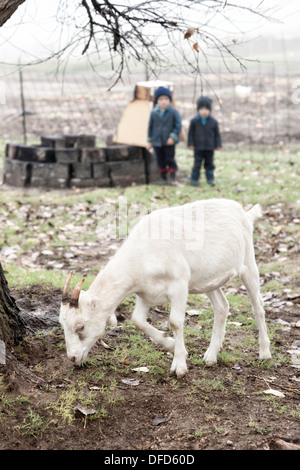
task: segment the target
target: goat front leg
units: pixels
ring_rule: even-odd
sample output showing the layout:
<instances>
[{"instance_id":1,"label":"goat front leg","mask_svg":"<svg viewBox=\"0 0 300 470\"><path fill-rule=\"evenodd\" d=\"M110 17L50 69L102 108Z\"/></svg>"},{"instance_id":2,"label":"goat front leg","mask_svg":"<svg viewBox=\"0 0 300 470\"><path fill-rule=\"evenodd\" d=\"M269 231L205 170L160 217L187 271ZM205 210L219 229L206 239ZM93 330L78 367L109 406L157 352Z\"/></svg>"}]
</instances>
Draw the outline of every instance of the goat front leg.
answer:
<instances>
[{"instance_id":1,"label":"goat front leg","mask_svg":"<svg viewBox=\"0 0 300 470\"><path fill-rule=\"evenodd\" d=\"M170 352L173 352L175 343L174 339L170 337L164 332L157 329L151 325L147 321L147 314L149 310L150 306L144 302L142 298L137 295L136 298L136 302L134 311L132 315L132 320L137 328L145 333L157 343L161 345Z\"/></svg>"},{"instance_id":2,"label":"goat front leg","mask_svg":"<svg viewBox=\"0 0 300 470\"><path fill-rule=\"evenodd\" d=\"M180 378L184 376L188 371L186 363L186 359L188 355L185 347L183 331L184 327L185 311L186 304L188 291L186 286L176 285L173 290L173 294L170 298L171 302L170 321L170 325L174 333L175 341L174 356L170 371L172 373L176 373L177 377Z\"/></svg>"}]
</instances>

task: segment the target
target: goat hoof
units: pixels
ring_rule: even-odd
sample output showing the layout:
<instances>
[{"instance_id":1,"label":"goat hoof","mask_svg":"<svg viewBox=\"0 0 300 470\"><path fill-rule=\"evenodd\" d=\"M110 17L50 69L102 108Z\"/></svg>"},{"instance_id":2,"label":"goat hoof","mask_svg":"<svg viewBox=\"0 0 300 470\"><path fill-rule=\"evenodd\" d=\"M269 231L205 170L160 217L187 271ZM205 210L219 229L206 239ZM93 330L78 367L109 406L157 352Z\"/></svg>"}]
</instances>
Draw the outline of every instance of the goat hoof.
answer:
<instances>
[{"instance_id":1,"label":"goat hoof","mask_svg":"<svg viewBox=\"0 0 300 470\"><path fill-rule=\"evenodd\" d=\"M261 353L259 355L259 359L262 360L268 360L272 358L271 354L268 350L267 352Z\"/></svg>"},{"instance_id":2,"label":"goat hoof","mask_svg":"<svg viewBox=\"0 0 300 470\"><path fill-rule=\"evenodd\" d=\"M186 368L185 370L177 371L176 370L176 375L178 379L182 378L183 377L187 374L188 370Z\"/></svg>"},{"instance_id":3,"label":"goat hoof","mask_svg":"<svg viewBox=\"0 0 300 470\"><path fill-rule=\"evenodd\" d=\"M188 369L175 370L171 369L170 371L170 375L176 375L178 379L179 379L183 377L187 374L188 370Z\"/></svg>"},{"instance_id":4,"label":"goat hoof","mask_svg":"<svg viewBox=\"0 0 300 470\"><path fill-rule=\"evenodd\" d=\"M212 367L218 363L215 361L206 361L205 364L207 367Z\"/></svg>"},{"instance_id":5,"label":"goat hoof","mask_svg":"<svg viewBox=\"0 0 300 470\"><path fill-rule=\"evenodd\" d=\"M118 325L117 319L115 314L112 314L109 318L107 323L109 323L107 324L114 327Z\"/></svg>"},{"instance_id":6,"label":"goat hoof","mask_svg":"<svg viewBox=\"0 0 300 470\"><path fill-rule=\"evenodd\" d=\"M211 367L217 363L217 359L216 354L213 354L208 351L206 351L206 353L204 355L204 360L206 364L206 366Z\"/></svg>"},{"instance_id":7,"label":"goat hoof","mask_svg":"<svg viewBox=\"0 0 300 470\"><path fill-rule=\"evenodd\" d=\"M186 365L180 367L179 365L178 367L175 361L173 361L170 371L171 376L176 374L177 378L181 378L181 377L185 376L188 371Z\"/></svg>"}]
</instances>

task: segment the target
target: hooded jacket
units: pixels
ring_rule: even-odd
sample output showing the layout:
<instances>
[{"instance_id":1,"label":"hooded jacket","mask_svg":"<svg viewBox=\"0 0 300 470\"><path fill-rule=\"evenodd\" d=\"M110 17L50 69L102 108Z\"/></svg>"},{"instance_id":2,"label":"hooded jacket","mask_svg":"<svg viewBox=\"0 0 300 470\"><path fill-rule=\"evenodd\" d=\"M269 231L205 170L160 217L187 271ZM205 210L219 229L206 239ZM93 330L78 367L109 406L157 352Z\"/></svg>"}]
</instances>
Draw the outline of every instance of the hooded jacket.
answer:
<instances>
[{"instance_id":1,"label":"hooded jacket","mask_svg":"<svg viewBox=\"0 0 300 470\"><path fill-rule=\"evenodd\" d=\"M175 144L179 142L180 138L180 134L182 127L182 120L180 114L177 109L169 105L162 114L158 105L152 111L150 117L148 128L148 142L152 143L153 147L159 147L167 145L167 141L170 136L175 140Z\"/></svg>"},{"instance_id":2,"label":"hooded jacket","mask_svg":"<svg viewBox=\"0 0 300 470\"><path fill-rule=\"evenodd\" d=\"M213 150L217 148L222 146L221 137L217 120L210 115L208 116L205 124L203 123L200 115L199 114L191 120L188 135L188 147L193 146L197 150Z\"/></svg>"}]
</instances>

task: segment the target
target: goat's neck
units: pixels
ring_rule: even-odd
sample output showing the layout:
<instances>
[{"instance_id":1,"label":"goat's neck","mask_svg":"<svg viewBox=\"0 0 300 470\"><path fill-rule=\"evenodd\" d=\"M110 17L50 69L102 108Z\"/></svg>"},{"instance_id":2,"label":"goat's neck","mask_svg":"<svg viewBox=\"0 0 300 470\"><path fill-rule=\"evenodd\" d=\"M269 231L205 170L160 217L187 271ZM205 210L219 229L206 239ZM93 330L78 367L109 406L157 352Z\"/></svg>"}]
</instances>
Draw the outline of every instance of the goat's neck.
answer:
<instances>
[{"instance_id":1,"label":"goat's neck","mask_svg":"<svg viewBox=\"0 0 300 470\"><path fill-rule=\"evenodd\" d=\"M99 272L95 279L88 290L89 296L98 298L101 304L106 309L104 310L113 312L124 299L134 291L134 283L131 278L129 270L124 265L120 268L113 258L103 270Z\"/></svg>"}]
</instances>

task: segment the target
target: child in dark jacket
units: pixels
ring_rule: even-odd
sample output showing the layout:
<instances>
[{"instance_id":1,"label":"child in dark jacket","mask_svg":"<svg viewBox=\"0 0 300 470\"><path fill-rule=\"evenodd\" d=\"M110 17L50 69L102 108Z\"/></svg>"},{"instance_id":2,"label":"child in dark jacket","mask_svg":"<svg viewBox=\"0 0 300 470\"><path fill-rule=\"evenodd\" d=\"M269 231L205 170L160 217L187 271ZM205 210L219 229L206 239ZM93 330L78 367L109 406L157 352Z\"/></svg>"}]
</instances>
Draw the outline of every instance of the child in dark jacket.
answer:
<instances>
[{"instance_id":1,"label":"child in dark jacket","mask_svg":"<svg viewBox=\"0 0 300 470\"><path fill-rule=\"evenodd\" d=\"M207 183L215 186L214 171L215 167L213 159L215 149L220 150L222 146L218 123L211 115L212 101L209 97L200 97L197 101L197 109L198 113L196 117L191 120L188 135L188 147L194 151L194 163L191 176L191 184L196 186L200 177L201 166L203 160L206 174Z\"/></svg>"},{"instance_id":2,"label":"child in dark jacket","mask_svg":"<svg viewBox=\"0 0 300 470\"><path fill-rule=\"evenodd\" d=\"M148 129L148 139L147 151L153 146L156 156L159 170L163 183L167 184L167 174L170 173L171 184L175 184L175 177L177 169L177 164L175 160L175 145L179 142L182 125L181 117L178 111L171 105L172 97L170 90L165 87L160 87L155 91L154 100L154 108L151 112Z\"/></svg>"}]
</instances>

